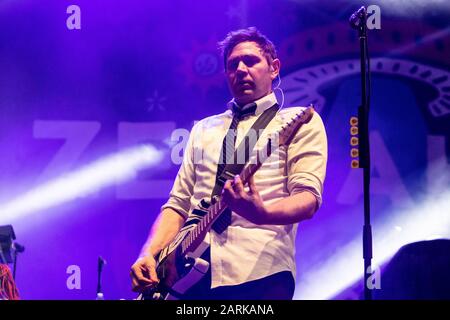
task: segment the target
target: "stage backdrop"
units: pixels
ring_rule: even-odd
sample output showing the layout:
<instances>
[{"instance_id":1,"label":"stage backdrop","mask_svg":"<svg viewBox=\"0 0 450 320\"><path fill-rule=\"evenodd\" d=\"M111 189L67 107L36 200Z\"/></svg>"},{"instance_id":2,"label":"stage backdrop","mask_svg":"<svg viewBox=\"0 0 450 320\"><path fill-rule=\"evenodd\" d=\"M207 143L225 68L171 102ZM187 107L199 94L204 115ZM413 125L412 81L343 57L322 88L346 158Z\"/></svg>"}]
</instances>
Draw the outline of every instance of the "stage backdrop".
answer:
<instances>
[{"instance_id":1,"label":"stage backdrop","mask_svg":"<svg viewBox=\"0 0 450 320\"><path fill-rule=\"evenodd\" d=\"M372 77L370 128L372 159L372 214L375 268L378 273L402 245L416 241L450 236L450 165L450 71L449 5L447 1L307 1L266 0L195 1L1 0L0 8L0 225L13 224L19 244L26 246L17 261L16 280L22 299L96 299L98 256L106 260L102 277L102 288L106 299L133 299L129 271L161 206L166 200L179 166L185 134L197 120L223 111L230 98L217 45L229 30L255 25L276 44L282 65L281 76L285 107L313 103L324 120L329 140L329 160L322 208L312 220L300 224L297 241L298 276L295 299L358 298L363 271L362 249L363 199L361 170L350 168L350 117L356 115L360 99L358 33L348 25L348 16L362 5L370 6L369 37ZM372 283L383 286L383 274Z\"/></svg>"}]
</instances>

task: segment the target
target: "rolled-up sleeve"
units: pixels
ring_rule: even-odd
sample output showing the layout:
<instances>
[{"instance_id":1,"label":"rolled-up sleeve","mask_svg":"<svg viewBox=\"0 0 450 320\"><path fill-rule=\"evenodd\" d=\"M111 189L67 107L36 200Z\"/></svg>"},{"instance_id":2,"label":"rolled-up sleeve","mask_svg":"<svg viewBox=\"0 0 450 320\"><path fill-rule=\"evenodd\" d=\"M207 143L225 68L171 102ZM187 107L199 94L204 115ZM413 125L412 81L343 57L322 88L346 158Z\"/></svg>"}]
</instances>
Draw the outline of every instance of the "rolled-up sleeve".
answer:
<instances>
[{"instance_id":1,"label":"rolled-up sleeve","mask_svg":"<svg viewBox=\"0 0 450 320\"><path fill-rule=\"evenodd\" d=\"M190 209L191 200L194 190L195 178L194 147L194 143L197 125L194 125L190 133L188 141L184 149L183 160L176 177L167 202L161 207L161 210L168 208L172 208L186 219Z\"/></svg>"},{"instance_id":2,"label":"rolled-up sleeve","mask_svg":"<svg viewBox=\"0 0 450 320\"><path fill-rule=\"evenodd\" d=\"M314 113L310 121L302 126L292 141L288 148L287 157L287 170L288 176L287 189L291 195L305 191L312 193L317 198L317 209L321 206L322 202L323 185L325 180L328 151L327 148L327 139L324 125L322 120L318 113Z\"/></svg>"}]
</instances>

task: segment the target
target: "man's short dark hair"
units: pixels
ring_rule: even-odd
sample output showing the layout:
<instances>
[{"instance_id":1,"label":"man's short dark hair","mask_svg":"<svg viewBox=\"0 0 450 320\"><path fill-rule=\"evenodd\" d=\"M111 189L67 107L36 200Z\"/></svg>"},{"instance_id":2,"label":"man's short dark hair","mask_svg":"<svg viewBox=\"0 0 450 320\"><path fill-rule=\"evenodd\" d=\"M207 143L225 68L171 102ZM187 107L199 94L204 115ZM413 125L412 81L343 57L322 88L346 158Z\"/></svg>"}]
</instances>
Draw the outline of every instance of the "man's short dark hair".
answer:
<instances>
[{"instance_id":1,"label":"man's short dark hair","mask_svg":"<svg viewBox=\"0 0 450 320\"><path fill-rule=\"evenodd\" d=\"M227 59L229 55L237 44L248 41L255 42L257 43L266 58L269 65L272 63L273 59L277 59L277 55L275 47L272 42L255 27L250 27L246 28L233 31L229 32L223 41L219 42L219 48L223 56L224 66L226 70L226 65Z\"/></svg>"}]
</instances>

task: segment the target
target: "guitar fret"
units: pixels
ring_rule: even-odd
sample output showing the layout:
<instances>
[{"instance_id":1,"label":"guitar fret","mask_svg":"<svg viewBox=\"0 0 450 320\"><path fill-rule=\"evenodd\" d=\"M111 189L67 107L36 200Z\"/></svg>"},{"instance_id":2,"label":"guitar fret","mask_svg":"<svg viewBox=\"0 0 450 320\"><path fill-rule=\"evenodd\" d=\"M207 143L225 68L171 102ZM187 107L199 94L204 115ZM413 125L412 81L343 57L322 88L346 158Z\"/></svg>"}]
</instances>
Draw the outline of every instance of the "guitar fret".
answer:
<instances>
[{"instance_id":1,"label":"guitar fret","mask_svg":"<svg viewBox=\"0 0 450 320\"><path fill-rule=\"evenodd\" d=\"M218 202L217 209L217 214L220 214L218 213L223 211L223 204L222 202Z\"/></svg>"},{"instance_id":2,"label":"guitar fret","mask_svg":"<svg viewBox=\"0 0 450 320\"><path fill-rule=\"evenodd\" d=\"M211 213L208 218L208 226L215 218L216 214L212 212Z\"/></svg>"},{"instance_id":3,"label":"guitar fret","mask_svg":"<svg viewBox=\"0 0 450 320\"><path fill-rule=\"evenodd\" d=\"M222 211L222 202L218 202L216 208L216 216L220 215L220 214Z\"/></svg>"},{"instance_id":4,"label":"guitar fret","mask_svg":"<svg viewBox=\"0 0 450 320\"><path fill-rule=\"evenodd\" d=\"M212 218L216 216L217 213L216 208L216 204L214 204L211 209L211 214Z\"/></svg>"},{"instance_id":5,"label":"guitar fret","mask_svg":"<svg viewBox=\"0 0 450 320\"><path fill-rule=\"evenodd\" d=\"M202 231L206 226L207 224L207 216L209 215L205 215L202 219L200 223L199 224Z\"/></svg>"}]
</instances>

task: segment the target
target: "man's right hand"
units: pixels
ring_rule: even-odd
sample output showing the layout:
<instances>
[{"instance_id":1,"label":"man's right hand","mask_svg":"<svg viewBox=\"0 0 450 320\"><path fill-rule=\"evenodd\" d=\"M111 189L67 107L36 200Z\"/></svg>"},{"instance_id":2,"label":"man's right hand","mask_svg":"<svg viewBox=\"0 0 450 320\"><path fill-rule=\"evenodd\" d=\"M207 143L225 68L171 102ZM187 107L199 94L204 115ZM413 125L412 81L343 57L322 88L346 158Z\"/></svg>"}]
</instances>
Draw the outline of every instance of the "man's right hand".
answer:
<instances>
[{"instance_id":1,"label":"man's right hand","mask_svg":"<svg viewBox=\"0 0 450 320\"><path fill-rule=\"evenodd\" d=\"M149 288L156 286L159 282L156 272L156 263L155 259L151 254L142 256L132 265L130 274L132 281L132 290L135 292L141 292Z\"/></svg>"}]
</instances>

